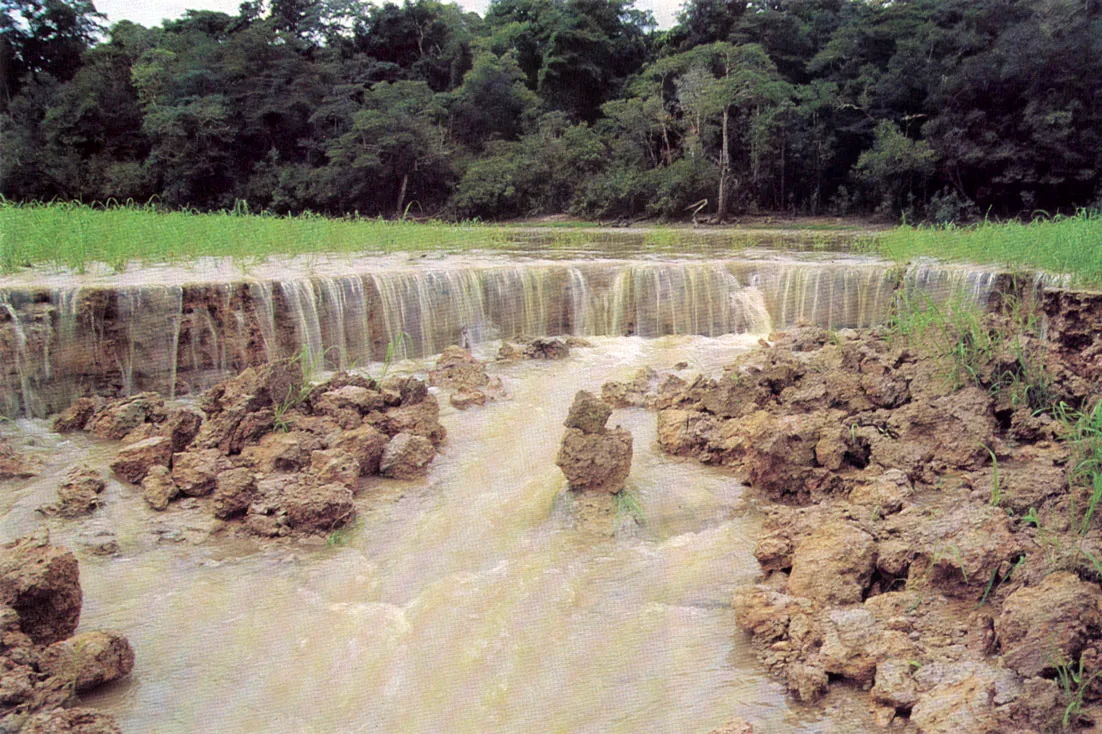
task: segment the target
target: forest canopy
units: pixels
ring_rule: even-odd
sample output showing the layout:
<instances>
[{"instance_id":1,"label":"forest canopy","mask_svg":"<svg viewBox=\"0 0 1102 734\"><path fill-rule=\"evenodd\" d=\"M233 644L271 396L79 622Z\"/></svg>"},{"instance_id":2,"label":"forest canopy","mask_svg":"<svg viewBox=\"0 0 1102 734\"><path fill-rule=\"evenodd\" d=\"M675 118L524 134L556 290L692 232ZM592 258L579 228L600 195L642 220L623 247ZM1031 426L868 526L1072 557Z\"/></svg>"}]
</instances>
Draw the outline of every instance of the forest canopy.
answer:
<instances>
[{"instance_id":1,"label":"forest canopy","mask_svg":"<svg viewBox=\"0 0 1102 734\"><path fill-rule=\"evenodd\" d=\"M564 212L587 218L683 218L700 201L716 219L763 211L797 214L868 214L945 221L1102 207L1102 0L686 0L674 28L662 31L629 0L492 0L484 17L432 0L377 4L351 0L249 0L236 15L196 10L151 29L124 20L108 28L90 0L0 0L0 193L9 200L156 201L173 208L230 209L245 201L252 210L493 219Z\"/></svg>"}]
</instances>

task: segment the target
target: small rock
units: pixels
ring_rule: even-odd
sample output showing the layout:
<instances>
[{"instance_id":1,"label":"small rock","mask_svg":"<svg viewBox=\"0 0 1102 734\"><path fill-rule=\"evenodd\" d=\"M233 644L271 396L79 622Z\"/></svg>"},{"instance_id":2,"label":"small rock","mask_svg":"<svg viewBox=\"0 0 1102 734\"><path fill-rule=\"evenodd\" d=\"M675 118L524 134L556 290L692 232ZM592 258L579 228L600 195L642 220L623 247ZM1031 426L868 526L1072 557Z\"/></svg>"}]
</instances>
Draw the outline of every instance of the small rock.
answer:
<instances>
[{"instance_id":1,"label":"small rock","mask_svg":"<svg viewBox=\"0 0 1102 734\"><path fill-rule=\"evenodd\" d=\"M480 390L472 388L461 387L449 397L449 401L452 406L460 410L465 410L472 406L483 406L487 401L487 396Z\"/></svg>"},{"instance_id":2,"label":"small rock","mask_svg":"<svg viewBox=\"0 0 1102 734\"><path fill-rule=\"evenodd\" d=\"M168 416L160 428L160 433L171 440L173 453L179 453L185 451L198 434L202 425L202 416L190 408L174 408L169 411Z\"/></svg>"},{"instance_id":3,"label":"small rock","mask_svg":"<svg viewBox=\"0 0 1102 734\"><path fill-rule=\"evenodd\" d=\"M330 449L343 449L352 455L358 463L361 476L368 476L378 474L382 455L389 440L387 436L373 426L364 424L357 428L346 431L341 431L327 441Z\"/></svg>"},{"instance_id":4,"label":"small rock","mask_svg":"<svg viewBox=\"0 0 1102 734\"><path fill-rule=\"evenodd\" d=\"M213 511L214 516L220 519L227 519L235 515L244 513L249 507L256 495L256 483L254 473L248 468L234 468L222 472L218 475L212 499Z\"/></svg>"},{"instance_id":5,"label":"small rock","mask_svg":"<svg viewBox=\"0 0 1102 734\"><path fill-rule=\"evenodd\" d=\"M162 435L155 425L151 423L142 423L125 435L121 441L124 446L137 443L147 439L157 437Z\"/></svg>"},{"instance_id":6,"label":"small rock","mask_svg":"<svg viewBox=\"0 0 1102 734\"><path fill-rule=\"evenodd\" d=\"M786 670L787 682L789 688L801 702L810 703L819 699L827 690L829 686L829 678L825 670L816 665L799 662L795 662L789 665Z\"/></svg>"},{"instance_id":7,"label":"small rock","mask_svg":"<svg viewBox=\"0 0 1102 734\"><path fill-rule=\"evenodd\" d=\"M600 434L587 434L577 428L568 428L564 435L556 461L573 489L601 491L615 493L622 490L630 473L633 452L632 437L628 431L621 428L610 429Z\"/></svg>"},{"instance_id":8,"label":"small rock","mask_svg":"<svg viewBox=\"0 0 1102 734\"><path fill-rule=\"evenodd\" d=\"M861 602L876 566L877 544L871 535L851 523L841 520L828 520L797 545L793 553L792 570L789 581L789 593L826 604L852 604Z\"/></svg>"},{"instance_id":9,"label":"small rock","mask_svg":"<svg viewBox=\"0 0 1102 734\"><path fill-rule=\"evenodd\" d=\"M523 347L504 340L499 349L497 355L497 359L501 361L513 361L521 359L524 355Z\"/></svg>"},{"instance_id":10,"label":"small rock","mask_svg":"<svg viewBox=\"0 0 1102 734\"><path fill-rule=\"evenodd\" d=\"M392 376L386 380L382 387L386 391L392 393L396 392L398 396L398 402L394 403L392 399L385 400L387 405L396 406L408 406L417 404L430 397L427 384L423 381L413 376Z\"/></svg>"},{"instance_id":11,"label":"small rock","mask_svg":"<svg viewBox=\"0 0 1102 734\"><path fill-rule=\"evenodd\" d=\"M1067 572L1057 572L1048 576L1037 587L1023 587L1015 591L1005 600L1001 613L995 622L995 629L1003 651L1003 659L1006 665L1027 678L1053 671L1057 661L1076 662L1087 641L1097 640L1102 633L1102 593L1097 585L1080 580L1077 575Z\"/></svg>"},{"instance_id":12,"label":"small rock","mask_svg":"<svg viewBox=\"0 0 1102 734\"><path fill-rule=\"evenodd\" d=\"M172 477L168 468L163 466L153 466L142 480L141 485L145 501L155 510L161 511L166 509L171 501L179 494L179 490Z\"/></svg>"},{"instance_id":13,"label":"small rock","mask_svg":"<svg viewBox=\"0 0 1102 734\"><path fill-rule=\"evenodd\" d=\"M285 404L300 394L303 383L302 363L298 359L284 359L249 368L239 374L214 386L203 395L201 407L209 417L213 417L232 407L239 408L243 414Z\"/></svg>"},{"instance_id":14,"label":"small rock","mask_svg":"<svg viewBox=\"0 0 1102 734\"><path fill-rule=\"evenodd\" d=\"M570 348L564 340L557 338L535 338L525 346L523 352L524 356L529 359L558 360L569 358Z\"/></svg>"},{"instance_id":15,"label":"small rock","mask_svg":"<svg viewBox=\"0 0 1102 734\"><path fill-rule=\"evenodd\" d=\"M900 711L909 711L917 699L917 690L915 682L911 674L913 666L906 660L890 659L879 663L876 668L875 683L871 693L874 700Z\"/></svg>"},{"instance_id":16,"label":"small rock","mask_svg":"<svg viewBox=\"0 0 1102 734\"><path fill-rule=\"evenodd\" d=\"M155 393L148 392L138 394L108 403L87 422L85 429L97 437L112 440L121 440L141 424L164 416L164 400Z\"/></svg>"},{"instance_id":17,"label":"small rock","mask_svg":"<svg viewBox=\"0 0 1102 734\"><path fill-rule=\"evenodd\" d=\"M301 483L286 490L283 497L283 504L286 514L286 522L289 527L306 532L329 532L344 525L354 517L356 512L351 490L345 486L337 484L330 484L316 487Z\"/></svg>"},{"instance_id":18,"label":"small rock","mask_svg":"<svg viewBox=\"0 0 1102 734\"><path fill-rule=\"evenodd\" d=\"M587 434L598 434L604 431L606 423L612 412L612 408L589 392L583 390L576 394L563 425L568 428L576 428Z\"/></svg>"},{"instance_id":19,"label":"small rock","mask_svg":"<svg viewBox=\"0 0 1102 734\"><path fill-rule=\"evenodd\" d=\"M99 495L105 487L104 477L97 471L84 465L71 469L58 489L59 502L57 508L58 514L64 517L76 517L93 512L99 505Z\"/></svg>"},{"instance_id":20,"label":"small rock","mask_svg":"<svg viewBox=\"0 0 1102 734\"><path fill-rule=\"evenodd\" d=\"M40 712L28 718L20 730L21 734L122 734L114 717L89 708L77 708L63 709L59 708L50 711Z\"/></svg>"},{"instance_id":21,"label":"small rock","mask_svg":"<svg viewBox=\"0 0 1102 734\"><path fill-rule=\"evenodd\" d=\"M849 498L851 503L879 510L881 516L895 513L901 510L904 502L914 494L913 486L905 473L897 469L889 469L881 477L871 482L854 486L850 493Z\"/></svg>"},{"instance_id":22,"label":"small rock","mask_svg":"<svg viewBox=\"0 0 1102 734\"><path fill-rule=\"evenodd\" d=\"M245 527L251 533L260 537L277 537L281 532L281 528L277 518L271 515L259 514L254 514L251 512L245 517Z\"/></svg>"},{"instance_id":23,"label":"small rock","mask_svg":"<svg viewBox=\"0 0 1102 734\"><path fill-rule=\"evenodd\" d=\"M349 410L354 411L357 415L362 416L374 411L383 409L385 405L384 398L378 390L359 385L350 384L333 389L325 390L314 402L315 412L322 415L333 413L339 414Z\"/></svg>"},{"instance_id":24,"label":"small rock","mask_svg":"<svg viewBox=\"0 0 1102 734\"><path fill-rule=\"evenodd\" d=\"M341 448L314 451L311 456L311 465L309 471L310 480L316 484L320 485L336 483L355 491L357 480L360 475L360 467L358 462L350 452Z\"/></svg>"},{"instance_id":25,"label":"small rock","mask_svg":"<svg viewBox=\"0 0 1102 734\"><path fill-rule=\"evenodd\" d=\"M122 448L111 463L111 469L123 480L133 484L139 484L152 466L169 466L172 460L172 441L164 436L157 436L139 441Z\"/></svg>"},{"instance_id":26,"label":"small rock","mask_svg":"<svg viewBox=\"0 0 1102 734\"><path fill-rule=\"evenodd\" d=\"M12 478L24 478L39 475L41 467L38 461L22 455L4 438L0 436L0 480Z\"/></svg>"},{"instance_id":27,"label":"small rock","mask_svg":"<svg viewBox=\"0 0 1102 734\"><path fill-rule=\"evenodd\" d=\"M911 712L911 721L922 732L930 734L958 734L962 732L974 732L988 734L996 734L1004 730L999 724L993 705L993 681L980 671L964 677L953 678L937 685L920 695Z\"/></svg>"},{"instance_id":28,"label":"small rock","mask_svg":"<svg viewBox=\"0 0 1102 734\"><path fill-rule=\"evenodd\" d=\"M305 431L276 432L263 436L257 444L246 446L241 453L241 458L248 462L253 468L262 473L297 471L309 464L311 453L323 447L321 441L318 437L306 432Z\"/></svg>"},{"instance_id":29,"label":"small rock","mask_svg":"<svg viewBox=\"0 0 1102 734\"><path fill-rule=\"evenodd\" d=\"M83 430L93 415L105 405L106 401L102 397L81 397L69 407L60 413L53 421L52 428L55 432L63 433Z\"/></svg>"},{"instance_id":30,"label":"small rock","mask_svg":"<svg viewBox=\"0 0 1102 734\"><path fill-rule=\"evenodd\" d=\"M489 378L484 365L480 362L468 351L455 345L446 348L438 359L434 370L430 371L428 376L429 384L449 388L474 390L489 383Z\"/></svg>"},{"instance_id":31,"label":"small rock","mask_svg":"<svg viewBox=\"0 0 1102 734\"><path fill-rule=\"evenodd\" d=\"M59 677L72 684L77 692L83 692L128 675L133 669L135 657L129 641L119 633L111 631L94 631L80 634L69 639L52 644L42 653L40 665L43 671L50 675Z\"/></svg>"},{"instance_id":32,"label":"small rock","mask_svg":"<svg viewBox=\"0 0 1102 734\"><path fill-rule=\"evenodd\" d=\"M214 490L218 474L232 466L219 449L193 449L174 456L172 460L172 478L180 493L188 496L197 497L208 495Z\"/></svg>"},{"instance_id":33,"label":"small rock","mask_svg":"<svg viewBox=\"0 0 1102 734\"><path fill-rule=\"evenodd\" d=\"M446 429L439 422L439 404L435 396L427 394L414 402L403 401L401 406L390 410L385 413L379 426L384 432L393 437L400 433L410 433L427 438L436 446L446 438Z\"/></svg>"},{"instance_id":34,"label":"small rock","mask_svg":"<svg viewBox=\"0 0 1102 734\"><path fill-rule=\"evenodd\" d=\"M38 644L49 644L68 637L75 631L79 620L82 598L77 560L73 554L66 549L49 545L48 534L43 533L24 537L4 547L0 554L0 602L18 611L22 631Z\"/></svg>"},{"instance_id":35,"label":"small rock","mask_svg":"<svg viewBox=\"0 0 1102 734\"><path fill-rule=\"evenodd\" d=\"M401 479L412 478L424 474L435 457L435 449L430 441L422 436L402 432L394 436L386 446L380 462L380 472L383 476Z\"/></svg>"}]
</instances>

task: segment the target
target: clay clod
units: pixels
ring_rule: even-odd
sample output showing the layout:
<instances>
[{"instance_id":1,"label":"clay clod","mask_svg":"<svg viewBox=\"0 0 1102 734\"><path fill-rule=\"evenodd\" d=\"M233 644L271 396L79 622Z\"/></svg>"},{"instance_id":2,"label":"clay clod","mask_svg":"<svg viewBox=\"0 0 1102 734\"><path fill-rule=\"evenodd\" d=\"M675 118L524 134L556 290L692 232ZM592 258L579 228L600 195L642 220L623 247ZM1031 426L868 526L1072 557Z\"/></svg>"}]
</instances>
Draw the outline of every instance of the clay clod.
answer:
<instances>
[{"instance_id":1,"label":"clay clod","mask_svg":"<svg viewBox=\"0 0 1102 734\"><path fill-rule=\"evenodd\" d=\"M612 409L589 392L580 391L576 396L564 423L566 430L563 436L556 462L568 480L571 489L616 493L622 489L630 473L633 450L632 435L626 430L619 427L609 429L605 426Z\"/></svg>"}]
</instances>

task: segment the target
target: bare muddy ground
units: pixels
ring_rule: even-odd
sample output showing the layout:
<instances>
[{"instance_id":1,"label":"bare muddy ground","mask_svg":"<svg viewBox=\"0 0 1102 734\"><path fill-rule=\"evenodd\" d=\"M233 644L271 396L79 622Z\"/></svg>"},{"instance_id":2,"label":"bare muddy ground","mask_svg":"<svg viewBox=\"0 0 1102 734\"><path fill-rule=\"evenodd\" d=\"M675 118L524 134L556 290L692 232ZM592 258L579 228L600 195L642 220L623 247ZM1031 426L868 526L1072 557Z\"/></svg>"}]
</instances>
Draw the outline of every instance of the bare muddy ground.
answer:
<instances>
[{"instance_id":1,"label":"bare muddy ground","mask_svg":"<svg viewBox=\"0 0 1102 734\"><path fill-rule=\"evenodd\" d=\"M355 521L334 533L293 533L285 537L258 538L211 514L215 495L176 498L161 512L148 505L139 486L120 480L110 469L123 445L79 432L59 436L34 421L4 428L22 452L42 459L42 476L3 482L1 536L12 539L45 522L56 539L78 553L86 601L81 626L124 629L137 655L130 677L81 701L117 717L124 731L477 731L708 732L739 716L764 731L865 731L873 721L843 693L817 709L790 702L737 629L730 596L759 573L752 552L760 515L728 472L658 452L653 415L640 409L617 409L611 418L635 435L635 456L628 486L643 508L644 526L616 525L603 506L587 513L585 498L567 502L554 460L569 402L578 389L598 390L603 381L625 379L643 364L670 369L679 361L709 375L755 344L751 338L597 339L558 361L521 361L492 367L509 395L463 411L452 407L441 388L433 388L446 436L425 476L403 479L369 476L356 479ZM57 487L77 462L105 477L91 514L83 519L42 518L36 508L58 501Z\"/></svg>"}]
</instances>

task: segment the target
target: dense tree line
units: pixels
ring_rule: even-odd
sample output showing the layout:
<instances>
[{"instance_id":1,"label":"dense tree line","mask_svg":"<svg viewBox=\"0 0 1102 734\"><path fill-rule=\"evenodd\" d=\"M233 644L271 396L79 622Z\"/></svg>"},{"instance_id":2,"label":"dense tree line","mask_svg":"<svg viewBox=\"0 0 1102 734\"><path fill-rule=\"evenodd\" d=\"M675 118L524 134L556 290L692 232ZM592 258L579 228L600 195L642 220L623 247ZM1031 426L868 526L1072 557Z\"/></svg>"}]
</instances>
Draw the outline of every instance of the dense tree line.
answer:
<instances>
[{"instance_id":1,"label":"dense tree line","mask_svg":"<svg viewBox=\"0 0 1102 734\"><path fill-rule=\"evenodd\" d=\"M698 203L718 219L761 210L811 214L869 212L946 220L991 213L1010 216L1096 205L1102 197L1102 0L687 0L674 29L661 31L628 0L492 0L485 18L433 0L378 5L354 0L248 0L235 16L200 10L150 29L123 20L107 30L90 0L0 0L0 192L9 199L158 200L173 207L230 208L245 200L253 210L500 218L562 211L588 217L682 217Z\"/></svg>"}]
</instances>

